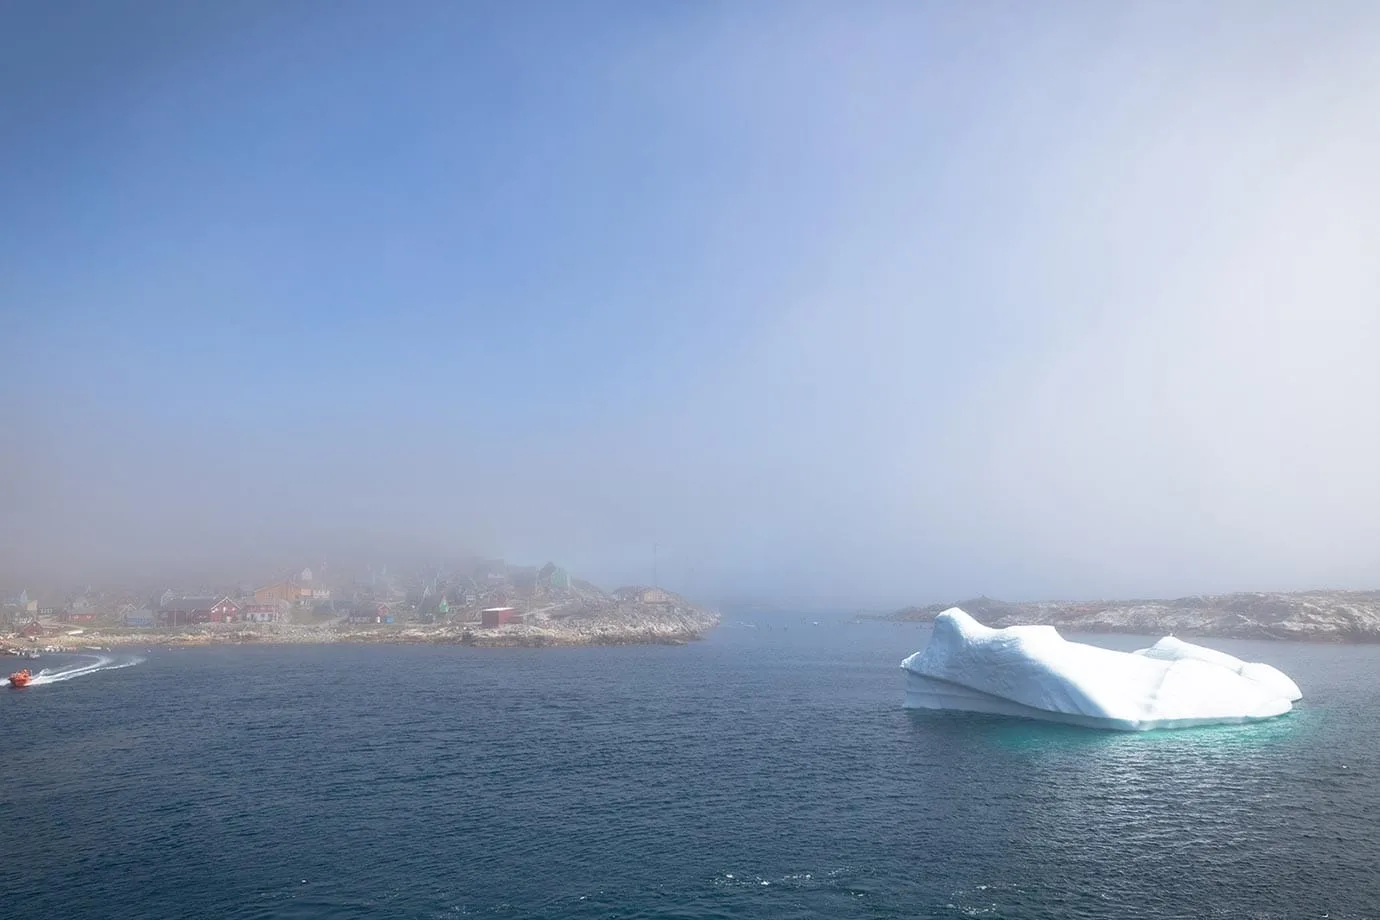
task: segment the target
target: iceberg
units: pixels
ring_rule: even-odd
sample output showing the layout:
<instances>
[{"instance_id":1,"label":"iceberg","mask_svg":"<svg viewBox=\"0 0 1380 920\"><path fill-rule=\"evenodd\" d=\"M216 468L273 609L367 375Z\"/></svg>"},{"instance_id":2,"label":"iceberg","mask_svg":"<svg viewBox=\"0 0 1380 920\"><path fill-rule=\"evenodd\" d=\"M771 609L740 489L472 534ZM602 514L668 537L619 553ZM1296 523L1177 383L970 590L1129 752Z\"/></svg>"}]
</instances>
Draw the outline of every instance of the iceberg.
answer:
<instances>
[{"instance_id":1,"label":"iceberg","mask_svg":"<svg viewBox=\"0 0 1380 920\"><path fill-rule=\"evenodd\" d=\"M1246 662L1225 653L1186 642L1171 635L1161 639L1149 648L1137 650L1133 654L1166 660L1193 659L1218 664L1262 685L1294 702L1302 698L1301 690L1293 680L1276 668L1262 663Z\"/></svg>"},{"instance_id":2,"label":"iceberg","mask_svg":"<svg viewBox=\"0 0 1380 920\"><path fill-rule=\"evenodd\" d=\"M1293 681L1276 669L1168 637L1138 652L1121 652L1066 640L1052 626L1042 625L989 629L955 606L936 617L929 645L901 662L907 678L905 708L959 710L1005 715L1097 728L1130 731L1250 722L1286 714L1301 694Z\"/></svg>"}]
</instances>

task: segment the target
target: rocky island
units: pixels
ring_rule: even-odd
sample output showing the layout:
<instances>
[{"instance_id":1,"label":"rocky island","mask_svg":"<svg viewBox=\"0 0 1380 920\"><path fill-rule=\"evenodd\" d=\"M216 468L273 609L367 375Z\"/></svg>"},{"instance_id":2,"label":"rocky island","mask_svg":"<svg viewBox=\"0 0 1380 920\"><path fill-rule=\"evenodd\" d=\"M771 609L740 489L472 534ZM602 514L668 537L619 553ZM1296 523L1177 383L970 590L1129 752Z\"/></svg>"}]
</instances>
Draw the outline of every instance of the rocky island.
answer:
<instances>
[{"instance_id":1,"label":"rocky island","mask_svg":"<svg viewBox=\"0 0 1380 920\"><path fill-rule=\"evenodd\" d=\"M607 603L569 602L524 612L498 624L486 626L482 620L439 623L360 623L347 620L321 624L263 623L202 624L172 629L95 628L60 637L65 645L106 647L229 644L306 644L331 643L459 644L480 647L528 647L603 646L641 644L683 644L700 639L719 622L719 615L668 593L667 601L613 600Z\"/></svg>"},{"instance_id":2,"label":"rocky island","mask_svg":"<svg viewBox=\"0 0 1380 920\"><path fill-rule=\"evenodd\" d=\"M907 608L890 615L889 620L928 622L945 610L956 605L988 627L1003 627L1015 625L1048 624L1067 632L1161 635L1340 642L1380 642L1380 591L1315 591L1291 593L1241 593L1186 597L1170 600L1011 603L984 597L959 602Z\"/></svg>"},{"instance_id":3,"label":"rocky island","mask_svg":"<svg viewBox=\"0 0 1380 920\"><path fill-rule=\"evenodd\" d=\"M538 570L489 560L455 573L401 579L381 573L329 590L308 569L252 590L179 593L169 590L147 600L138 610L129 599L122 604L94 591L68 603L68 609L51 617L9 613L10 629L0 624L0 650L40 647L95 648L221 644L375 643L460 644L481 647L601 646L635 644L682 644L697 640L719 623L719 614L660 587L630 586L607 592L549 563Z\"/></svg>"}]
</instances>

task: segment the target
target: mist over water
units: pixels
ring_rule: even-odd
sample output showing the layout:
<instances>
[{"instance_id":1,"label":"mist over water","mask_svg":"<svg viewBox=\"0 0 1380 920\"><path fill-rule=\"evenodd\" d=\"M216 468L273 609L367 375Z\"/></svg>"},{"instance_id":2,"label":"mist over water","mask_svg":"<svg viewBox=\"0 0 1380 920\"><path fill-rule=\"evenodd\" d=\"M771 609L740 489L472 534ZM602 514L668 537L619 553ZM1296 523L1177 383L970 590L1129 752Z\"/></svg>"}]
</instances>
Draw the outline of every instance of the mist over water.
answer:
<instances>
[{"instance_id":1,"label":"mist over water","mask_svg":"<svg viewBox=\"0 0 1380 920\"><path fill-rule=\"evenodd\" d=\"M695 596L851 607L950 599L1175 595L1202 591L1373 586L1380 529L1378 275L1380 58L1372 52L1380 11L1372 4L1046 4L1039 7L886 3L583 9L426 4L278 8L117 2L75 13L30 1L0 12L0 54L11 74L0 100L0 338L0 586L16 590L32 580L185 575L238 579L341 559L486 554L539 564L550 558L602 584L650 581L654 544L660 581Z\"/></svg>"}]
</instances>

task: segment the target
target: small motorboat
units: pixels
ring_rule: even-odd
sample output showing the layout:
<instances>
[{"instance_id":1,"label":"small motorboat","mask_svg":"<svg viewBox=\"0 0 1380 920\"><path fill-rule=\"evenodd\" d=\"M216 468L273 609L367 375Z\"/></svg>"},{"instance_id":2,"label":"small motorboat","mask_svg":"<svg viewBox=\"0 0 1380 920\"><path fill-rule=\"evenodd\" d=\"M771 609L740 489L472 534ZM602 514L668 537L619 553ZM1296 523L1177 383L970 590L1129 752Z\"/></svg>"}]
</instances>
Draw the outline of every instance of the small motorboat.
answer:
<instances>
[{"instance_id":1,"label":"small motorboat","mask_svg":"<svg viewBox=\"0 0 1380 920\"><path fill-rule=\"evenodd\" d=\"M27 687L32 680L32 676L27 668L9 675L9 680L11 688L17 689Z\"/></svg>"}]
</instances>

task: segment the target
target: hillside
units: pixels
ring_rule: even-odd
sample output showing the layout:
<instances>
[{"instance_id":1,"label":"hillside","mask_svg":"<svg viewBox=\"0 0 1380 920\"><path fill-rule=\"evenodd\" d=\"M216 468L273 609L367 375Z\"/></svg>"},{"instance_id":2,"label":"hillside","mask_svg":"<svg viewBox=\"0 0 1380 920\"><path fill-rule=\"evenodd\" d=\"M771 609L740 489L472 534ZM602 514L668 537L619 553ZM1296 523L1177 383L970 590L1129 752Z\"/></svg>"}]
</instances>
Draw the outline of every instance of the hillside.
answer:
<instances>
[{"instance_id":1,"label":"hillside","mask_svg":"<svg viewBox=\"0 0 1380 920\"><path fill-rule=\"evenodd\" d=\"M550 564L542 569L503 566L482 576L434 578L427 584L389 581L345 590L351 597L268 606L273 617L254 621L239 612L251 604L252 598L214 600L214 595L194 600L231 612L224 620L199 619L177 622L168 612L187 606L177 599L149 611L141 624L123 623L111 616L84 620L22 620L0 628L0 649L36 646L186 645L254 642L263 643L401 642L497 646L534 646L676 644L697 640L719 623L719 614L663 589L638 585L607 592ZM21 624L35 632L21 636Z\"/></svg>"}]
</instances>

